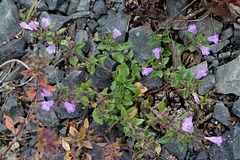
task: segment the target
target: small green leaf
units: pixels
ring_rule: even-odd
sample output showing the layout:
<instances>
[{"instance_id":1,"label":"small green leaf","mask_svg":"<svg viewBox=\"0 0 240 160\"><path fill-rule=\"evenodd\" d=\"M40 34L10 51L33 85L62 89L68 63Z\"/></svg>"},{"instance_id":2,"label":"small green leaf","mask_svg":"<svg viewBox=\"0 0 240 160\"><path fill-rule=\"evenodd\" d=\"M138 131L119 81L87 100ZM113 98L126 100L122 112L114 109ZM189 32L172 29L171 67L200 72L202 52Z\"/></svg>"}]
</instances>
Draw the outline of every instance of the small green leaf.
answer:
<instances>
[{"instance_id":1,"label":"small green leaf","mask_svg":"<svg viewBox=\"0 0 240 160\"><path fill-rule=\"evenodd\" d=\"M165 66L169 61L169 57L166 57L162 59L161 64L163 66Z\"/></svg>"},{"instance_id":2,"label":"small green leaf","mask_svg":"<svg viewBox=\"0 0 240 160\"><path fill-rule=\"evenodd\" d=\"M108 50L109 51L111 47L111 45L109 44L104 45L106 46L106 50Z\"/></svg>"},{"instance_id":3,"label":"small green leaf","mask_svg":"<svg viewBox=\"0 0 240 160\"><path fill-rule=\"evenodd\" d=\"M52 38L48 37L47 40L48 45L49 44L53 44L53 42Z\"/></svg>"},{"instance_id":4,"label":"small green leaf","mask_svg":"<svg viewBox=\"0 0 240 160\"><path fill-rule=\"evenodd\" d=\"M89 100L86 96L82 96L81 98L80 96L81 101L84 105L88 105L89 104Z\"/></svg>"},{"instance_id":5,"label":"small green leaf","mask_svg":"<svg viewBox=\"0 0 240 160\"><path fill-rule=\"evenodd\" d=\"M185 112L181 117L181 118L183 121L186 117L187 119L187 114Z\"/></svg>"},{"instance_id":6,"label":"small green leaf","mask_svg":"<svg viewBox=\"0 0 240 160\"><path fill-rule=\"evenodd\" d=\"M128 55L130 59L132 59L134 54L133 55L133 50L130 50L129 53L129 55Z\"/></svg>"},{"instance_id":7,"label":"small green leaf","mask_svg":"<svg viewBox=\"0 0 240 160\"><path fill-rule=\"evenodd\" d=\"M37 37L37 34L35 33L31 33L30 36L35 37Z\"/></svg>"},{"instance_id":8,"label":"small green leaf","mask_svg":"<svg viewBox=\"0 0 240 160\"><path fill-rule=\"evenodd\" d=\"M85 44L86 43L81 42L79 43L77 43L74 48L74 50L78 50L82 48Z\"/></svg>"},{"instance_id":9,"label":"small green leaf","mask_svg":"<svg viewBox=\"0 0 240 160\"><path fill-rule=\"evenodd\" d=\"M175 79L179 81L182 81L183 80L183 76L179 74L174 74Z\"/></svg>"},{"instance_id":10,"label":"small green leaf","mask_svg":"<svg viewBox=\"0 0 240 160\"><path fill-rule=\"evenodd\" d=\"M141 147L141 142L136 142L134 146L134 147L139 148Z\"/></svg>"},{"instance_id":11,"label":"small green leaf","mask_svg":"<svg viewBox=\"0 0 240 160\"><path fill-rule=\"evenodd\" d=\"M171 81L171 87L176 87L177 85L178 87L179 81L175 79Z\"/></svg>"},{"instance_id":12,"label":"small green leaf","mask_svg":"<svg viewBox=\"0 0 240 160\"><path fill-rule=\"evenodd\" d=\"M121 116L124 120L126 118L127 114L127 112L125 108L123 106L121 109Z\"/></svg>"},{"instance_id":13,"label":"small green leaf","mask_svg":"<svg viewBox=\"0 0 240 160\"><path fill-rule=\"evenodd\" d=\"M162 144L164 144L168 143L171 137L172 136L164 136L160 138L158 142Z\"/></svg>"},{"instance_id":14,"label":"small green leaf","mask_svg":"<svg viewBox=\"0 0 240 160\"><path fill-rule=\"evenodd\" d=\"M106 59L108 57L104 55L98 55L97 58L98 62L100 63Z\"/></svg>"},{"instance_id":15,"label":"small green leaf","mask_svg":"<svg viewBox=\"0 0 240 160\"><path fill-rule=\"evenodd\" d=\"M92 75L95 73L95 67L96 66L93 65L89 66L89 70L91 76Z\"/></svg>"},{"instance_id":16,"label":"small green leaf","mask_svg":"<svg viewBox=\"0 0 240 160\"><path fill-rule=\"evenodd\" d=\"M189 96L189 88L186 88L184 91L184 99L188 98Z\"/></svg>"},{"instance_id":17,"label":"small green leaf","mask_svg":"<svg viewBox=\"0 0 240 160\"><path fill-rule=\"evenodd\" d=\"M169 51L164 51L163 56L167 57L173 54Z\"/></svg>"},{"instance_id":18,"label":"small green leaf","mask_svg":"<svg viewBox=\"0 0 240 160\"><path fill-rule=\"evenodd\" d=\"M137 119L137 121L136 126L140 125L146 120L142 119Z\"/></svg>"},{"instance_id":19,"label":"small green leaf","mask_svg":"<svg viewBox=\"0 0 240 160\"><path fill-rule=\"evenodd\" d=\"M66 29L67 28L61 28L61 29L57 31L57 35L59 35L63 33Z\"/></svg>"},{"instance_id":20,"label":"small green leaf","mask_svg":"<svg viewBox=\"0 0 240 160\"><path fill-rule=\"evenodd\" d=\"M130 72L129 73L129 69L127 65L123 62L120 66L119 69L119 74L121 74L125 76L126 78L128 76Z\"/></svg>"},{"instance_id":21,"label":"small green leaf","mask_svg":"<svg viewBox=\"0 0 240 160\"><path fill-rule=\"evenodd\" d=\"M196 49L195 45L191 45L188 49L191 51L189 52L194 52Z\"/></svg>"},{"instance_id":22,"label":"small green leaf","mask_svg":"<svg viewBox=\"0 0 240 160\"><path fill-rule=\"evenodd\" d=\"M146 114L146 117L151 120L155 120L156 117L152 114Z\"/></svg>"},{"instance_id":23,"label":"small green leaf","mask_svg":"<svg viewBox=\"0 0 240 160\"><path fill-rule=\"evenodd\" d=\"M163 112L165 108L165 104L164 101L166 99L164 99L158 104L158 109L160 114L161 113Z\"/></svg>"},{"instance_id":24,"label":"small green leaf","mask_svg":"<svg viewBox=\"0 0 240 160\"><path fill-rule=\"evenodd\" d=\"M168 36L170 32L171 31L165 30L164 31L162 35L163 36Z\"/></svg>"},{"instance_id":25,"label":"small green leaf","mask_svg":"<svg viewBox=\"0 0 240 160\"><path fill-rule=\"evenodd\" d=\"M99 119L98 114L99 116L99 112L96 107L92 113L92 116L95 122L101 125L103 125L103 119Z\"/></svg>"},{"instance_id":26,"label":"small green leaf","mask_svg":"<svg viewBox=\"0 0 240 160\"><path fill-rule=\"evenodd\" d=\"M171 39L167 37L163 37L162 40L162 42L167 43L171 42Z\"/></svg>"},{"instance_id":27,"label":"small green leaf","mask_svg":"<svg viewBox=\"0 0 240 160\"><path fill-rule=\"evenodd\" d=\"M179 148L181 152L182 152L184 148L184 145L181 141L179 144Z\"/></svg>"},{"instance_id":28,"label":"small green leaf","mask_svg":"<svg viewBox=\"0 0 240 160\"><path fill-rule=\"evenodd\" d=\"M105 50L106 49L106 45L98 45L97 48L99 50Z\"/></svg>"},{"instance_id":29,"label":"small green leaf","mask_svg":"<svg viewBox=\"0 0 240 160\"><path fill-rule=\"evenodd\" d=\"M185 33L187 37L193 41L195 41L195 37L193 33L188 31L187 29L185 32Z\"/></svg>"},{"instance_id":30,"label":"small green leaf","mask_svg":"<svg viewBox=\"0 0 240 160\"><path fill-rule=\"evenodd\" d=\"M176 47L176 54L179 55L184 49L184 45L182 44L178 44Z\"/></svg>"},{"instance_id":31,"label":"small green leaf","mask_svg":"<svg viewBox=\"0 0 240 160\"><path fill-rule=\"evenodd\" d=\"M186 78L189 82L190 81L191 75L190 71L188 69L186 72Z\"/></svg>"},{"instance_id":32,"label":"small green leaf","mask_svg":"<svg viewBox=\"0 0 240 160\"><path fill-rule=\"evenodd\" d=\"M48 27L51 29L53 29L56 24L57 23L53 23Z\"/></svg>"},{"instance_id":33,"label":"small green leaf","mask_svg":"<svg viewBox=\"0 0 240 160\"><path fill-rule=\"evenodd\" d=\"M75 89L73 93L75 94L79 94L82 90L80 88L76 88L78 89Z\"/></svg>"},{"instance_id":34,"label":"small green leaf","mask_svg":"<svg viewBox=\"0 0 240 160\"><path fill-rule=\"evenodd\" d=\"M184 66L182 66L179 72L181 74L179 75L184 75L186 72L186 70Z\"/></svg>"},{"instance_id":35,"label":"small green leaf","mask_svg":"<svg viewBox=\"0 0 240 160\"><path fill-rule=\"evenodd\" d=\"M166 135L171 136L172 136L172 134L176 131L174 130L168 130L166 133Z\"/></svg>"},{"instance_id":36,"label":"small green leaf","mask_svg":"<svg viewBox=\"0 0 240 160\"><path fill-rule=\"evenodd\" d=\"M68 41L66 40L61 40L60 43L62 45L67 45L68 43Z\"/></svg>"},{"instance_id":37,"label":"small green leaf","mask_svg":"<svg viewBox=\"0 0 240 160\"><path fill-rule=\"evenodd\" d=\"M148 45L156 45L159 41L159 39L158 38L155 38L151 39L148 43Z\"/></svg>"},{"instance_id":38,"label":"small green leaf","mask_svg":"<svg viewBox=\"0 0 240 160\"><path fill-rule=\"evenodd\" d=\"M88 59L90 63L94 63L98 61L95 57L92 57L88 58Z\"/></svg>"},{"instance_id":39,"label":"small green leaf","mask_svg":"<svg viewBox=\"0 0 240 160\"><path fill-rule=\"evenodd\" d=\"M112 49L113 50L121 51L125 49L120 45L119 44L115 44Z\"/></svg>"},{"instance_id":40,"label":"small green leaf","mask_svg":"<svg viewBox=\"0 0 240 160\"><path fill-rule=\"evenodd\" d=\"M123 49L126 50L130 49L130 48L133 44L130 42L126 42L122 44Z\"/></svg>"},{"instance_id":41,"label":"small green leaf","mask_svg":"<svg viewBox=\"0 0 240 160\"><path fill-rule=\"evenodd\" d=\"M76 57L71 58L70 56L69 59L70 64L73 64L71 65L76 66L78 61Z\"/></svg>"},{"instance_id":42,"label":"small green leaf","mask_svg":"<svg viewBox=\"0 0 240 160\"><path fill-rule=\"evenodd\" d=\"M121 63L123 63L125 58L121 53L117 52L113 52L112 54L112 58L118 62Z\"/></svg>"}]
</instances>

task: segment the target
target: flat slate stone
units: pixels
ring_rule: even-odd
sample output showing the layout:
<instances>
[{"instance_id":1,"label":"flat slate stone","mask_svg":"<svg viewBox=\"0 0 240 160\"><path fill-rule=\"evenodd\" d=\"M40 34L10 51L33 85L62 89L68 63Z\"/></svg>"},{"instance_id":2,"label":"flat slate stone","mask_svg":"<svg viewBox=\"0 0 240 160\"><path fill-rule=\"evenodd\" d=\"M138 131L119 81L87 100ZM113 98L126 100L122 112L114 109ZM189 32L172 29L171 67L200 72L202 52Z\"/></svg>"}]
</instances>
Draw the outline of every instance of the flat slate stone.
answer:
<instances>
[{"instance_id":1,"label":"flat slate stone","mask_svg":"<svg viewBox=\"0 0 240 160\"><path fill-rule=\"evenodd\" d=\"M240 118L240 97L234 104L232 108L233 113Z\"/></svg>"},{"instance_id":2,"label":"flat slate stone","mask_svg":"<svg viewBox=\"0 0 240 160\"><path fill-rule=\"evenodd\" d=\"M228 63L223 65L216 68L216 73L215 75L216 79L216 83L218 83L218 87L216 88L216 92L219 93L224 94L228 94L232 93L238 95L236 96L240 96L240 87L236 87L239 86L240 86L240 69L239 71L240 65L240 56L237 57L237 58L232 61Z\"/></svg>"},{"instance_id":3,"label":"flat slate stone","mask_svg":"<svg viewBox=\"0 0 240 160\"><path fill-rule=\"evenodd\" d=\"M228 120L231 116L229 111L222 102L218 102L214 107L214 112L213 117L220 122L226 126L229 126L231 123L232 122Z\"/></svg>"}]
</instances>

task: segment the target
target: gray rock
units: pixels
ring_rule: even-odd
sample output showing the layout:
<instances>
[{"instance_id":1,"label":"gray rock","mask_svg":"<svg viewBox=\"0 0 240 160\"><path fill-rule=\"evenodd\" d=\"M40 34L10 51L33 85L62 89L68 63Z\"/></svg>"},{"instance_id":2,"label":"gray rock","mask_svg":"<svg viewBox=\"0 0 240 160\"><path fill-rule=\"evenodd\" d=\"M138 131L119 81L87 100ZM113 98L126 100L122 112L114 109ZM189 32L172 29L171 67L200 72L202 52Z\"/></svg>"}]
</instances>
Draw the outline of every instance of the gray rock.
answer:
<instances>
[{"instance_id":1,"label":"gray rock","mask_svg":"<svg viewBox=\"0 0 240 160\"><path fill-rule=\"evenodd\" d=\"M173 66L178 65L176 67L182 66L182 61L180 57L178 60L178 56L176 52L176 46L179 44L177 42L173 40L173 41L170 42L169 45L171 49L172 53L172 62Z\"/></svg>"},{"instance_id":2,"label":"gray rock","mask_svg":"<svg viewBox=\"0 0 240 160\"><path fill-rule=\"evenodd\" d=\"M58 7L58 11L62 12L63 13L67 14L68 7L68 3L69 2L65 1Z\"/></svg>"},{"instance_id":3,"label":"gray rock","mask_svg":"<svg viewBox=\"0 0 240 160\"><path fill-rule=\"evenodd\" d=\"M131 137L127 139L127 144L130 149L132 149L134 145L134 142L132 138Z\"/></svg>"},{"instance_id":4,"label":"gray rock","mask_svg":"<svg viewBox=\"0 0 240 160\"><path fill-rule=\"evenodd\" d=\"M23 108L21 105L18 105L18 98L12 95L10 95L7 100L6 104L4 106L4 112L7 116L11 117L14 123L14 124L18 123L18 120L14 119L17 117L23 117L24 113Z\"/></svg>"},{"instance_id":5,"label":"gray rock","mask_svg":"<svg viewBox=\"0 0 240 160\"><path fill-rule=\"evenodd\" d=\"M18 10L16 6L13 1L14 0L5 0L1 2L0 3L0 23L1 21L0 26L1 30L0 31L0 44L5 41L12 38L12 36L16 35L20 30L19 22L20 24L20 22ZM0 58L1 59L0 61L2 61L2 58Z\"/></svg>"},{"instance_id":6,"label":"gray rock","mask_svg":"<svg viewBox=\"0 0 240 160\"><path fill-rule=\"evenodd\" d=\"M6 82L16 80L20 78L21 77L22 77L21 73L23 70L27 70L27 68L26 68L21 64L20 64L16 66L9 74L4 80L3 82Z\"/></svg>"},{"instance_id":7,"label":"gray rock","mask_svg":"<svg viewBox=\"0 0 240 160\"><path fill-rule=\"evenodd\" d=\"M88 53L90 46L88 38L88 35L86 31L84 30L80 30L76 33L75 42L77 43L84 42L85 44L85 46L83 46L82 50L84 53Z\"/></svg>"},{"instance_id":8,"label":"gray rock","mask_svg":"<svg viewBox=\"0 0 240 160\"><path fill-rule=\"evenodd\" d=\"M214 67L220 66L219 65L219 60L217 59L215 60L214 60L210 66L209 67L209 68Z\"/></svg>"},{"instance_id":9,"label":"gray rock","mask_svg":"<svg viewBox=\"0 0 240 160\"><path fill-rule=\"evenodd\" d=\"M36 121L40 122L46 125L49 125L50 127L57 128L60 124L56 115L51 106L51 109L48 111L44 110L40 107L38 106L34 106L34 113L39 115L36 119Z\"/></svg>"},{"instance_id":10,"label":"gray rock","mask_svg":"<svg viewBox=\"0 0 240 160\"><path fill-rule=\"evenodd\" d=\"M189 25L191 24L195 24L198 32L199 30L200 32L201 27L203 29L203 33L207 34L204 36L207 37L212 36L216 34L218 34L218 36L221 32L223 27L223 23L211 18L212 17L208 17L204 19L195 23L194 21L194 23L190 23ZM182 40L183 39L185 30L181 30L183 31L179 31L179 36ZM213 24L212 22L213 20ZM215 30L215 34L214 32Z\"/></svg>"},{"instance_id":11,"label":"gray rock","mask_svg":"<svg viewBox=\"0 0 240 160\"><path fill-rule=\"evenodd\" d=\"M94 84L97 88L97 89L101 91L102 90L107 87L110 88L112 81L112 75L102 68L100 67L96 67L95 73L92 75L91 76L92 82L92 86L94 86Z\"/></svg>"},{"instance_id":12,"label":"gray rock","mask_svg":"<svg viewBox=\"0 0 240 160\"><path fill-rule=\"evenodd\" d=\"M78 5L79 5L79 0L71 0L69 5L67 15L74 14L72 13L76 13Z\"/></svg>"},{"instance_id":13,"label":"gray rock","mask_svg":"<svg viewBox=\"0 0 240 160\"><path fill-rule=\"evenodd\" d=\"M62 81L63 80L64 72L60 70L55 69L52 65L47 66L46 68L42 69L48 73L49 74L44 77L47 79L48 84L52 84L52 85L57 83L58 82Z\"/></svg>"},{"instance_id":14,"label":"gray rock","mask_svg":"<svg viewBox=\"0 0 240 160\"><path fill-rule=\"evenodd\" d=\"M25 53L26 41L24 37L19 37L21 38L11 40L11 41L4 45L2 44L0 44L0 64L1 64L6 61L11 59L18 58L22 57Z\"/></svg>"},{"instance_id":15,"label":"gray rock","mask_svg":"<svg viewBox=\"0 0 240 160\"><path fill-rule=\"evenodd\" d=\"M220 43L211 45L210 46L211 52L216 53L229 44L230 42L231 41L227 40Z\"/></svg>"},{"instance_id":16,"label":"gray rock","mask_svg":"<svg viewBox=\"0 0 240 160\"><path fill-rule=\"evenodd\" d=\"M75 70L71 72L68 76L64 78L62 82L61 82L65 87L68 86L70 90L73 90L74 89L72 85L73 83L76 84L77 88L78 87L83 83L84 83L87 76L87 72L79 70Z\"/></svg>"},{"instance_id":17,"label":"gray rock","mask_svg":"<svg viewBox=\"0 0 240 160\"><path fill-rule=\"evenodd\" d=\"M240 65L240 56L237 57L237 58L232 61L228 63L223 65L216 68L216 75L215 73L216 79L216 84L217 82L219 86L216 88L216 92L218 93L227 94L232 93L238 95L236 96L240 96L240 91L239 87L235 87L240 85L240 75L239 71Z\"/></svg>"},{"instance_id":18,"label":"gray rock","mask_svg":"<svg viewBox=\"0 0 240 160\"><path fill-rule=\"evenodd\" d=\"M234 104L232 108L232 111L236 116L240 117L240 97Z\"/></svg>"},{"instance_id":19,"label":"gray rock","mask_svg":"<svg viewBox=\"0 0 240 160\"><path fill-rule=\"evenodd\" d=\"M203 84L201 84L198 90L198 92L200 95L204 95L208 93L212 88L213 90L213 88L215 84L215 76L212 74L210 74L204 77L203 78L203 82L204 80Z\"/></svg>"},{"instance_id":20,"label":"gray rock","mask_svg":"<svg viewBox=\"0 0 240 160\"><path fill-rule=\"evenodd\" d=\"M171 153L175 156L180 160L184 160L185 157L187 152L187 147L185 144L183 151L181 152L179 148L179 143L178 145L177 141L170 140L168 143L163 146L163 149L165 149Z\"/></svg>"},{"instance_id":21,"label":"gray rock","mask_svg":"<svg viewBox=\"0 0 240 160\"><path fill-rule=\"evenodd\" d=\"M116 61L111 58L110 58L109 54L105 52L105 54L107 57L104 61L104 63L105 67L112 71L114 71L115 66L116 68L117 62Z\"/></svg>"},{"instance_id":22,"label":"gray rock","mask_svg":"<svg viewBox=\"0 0 240 160\"><path fill-rule=\"evenodd\" d=\"M90 17L90 12L88 11L79 11L81 12L76 12L76 13L69 15L72 16L73 19L77 19L86 17Z\"/></svg>"},{"instance_id":23,"label":"gray rock","mask_svg":"<svg viewBox=\"0 0 240 160\"><path fill-rule=\"evenodd\" d=\"M54 30L58 30L64 26L62 25L64 25L72 19L72 16L64 16L53 14L49 14L46 12L42 12L40 17L40 21L43 17L49 18L51 19L51 23L56 23L53 29Z\"/></svg>"},{"instance_id":24,"label":"gray rock","mask_svg":"<svg viewBox=\"0 0 240 160\"><path fill-rule=\"evenodd\" d=\"M114 28L116 28L121 31L122 35L116 38L116 41L119 43L124 43L125 41L126 31L128 23L129 17L129 15L124 13L116 13L118 14L103 16L99 19L98 18L98 22L100 26L96 28L97 32L98 30L99 36L105 36L106 31L107 32L110 32L114 30Z\"/></svg>"},{"instance_id":25,"label":"gray rock","mask_svg":"<svg viewBox=\"0 0 240 160\"><path fill-rule=\"evenodd\" d=\"M204 68L208 73L208 68L207 61L205 61L195 66L188 69L190 71L191 75L197 75L198 71L199 73L199 68Z\"/></svg>"},{"instance_id":26,"label":"gray rock","mask_svg":"<svg viewBox=\"0 0 240 160\"><path fill-rule=\"evenodd\" d=\"M81 104L75 104L76 106L76 108L74 112L70 113L67 112L67 110L64 105L61 104L59 107L56 107L56 103L55 102L52 108L55 112L58 118L62 120L62 119L71 118L80 118L81 120L86 118L86 116L88 113L88 109L80 109L84 106Z\"/></svg>"},{"instance_id":27,"label":"gray rock","mask_svg":"<svg viewBox=\"0 0 240 160\"><path fill-rule=\"evenodd\" d=\"M76 23L74 23L76 22L72 23L69 27L68 31L70 35L72 38L73 39L75 39L76 33Z\"/></svg>"},{"instance_id":28,"label":"gray rock","mask_svg":"<svg viewBox=\"0 0 240 160\"><path fill-rule=\"evenodd\" d=\"M85 29L87 19L85 18L79 18L81 19L77 19L76 22L77 26L77 30L84 30L84 27Z\"/></svg>"},{"instance_id":29,"label":"gray rock","mask_svg":"<svg viewBox=\"0 0 240 160\"><path fill-rule=\"evenodd\" d=\"M240 33L240 24L236 23L233 24L234 28L234 36L237 37Z\"/></svg>"},{"instance_id":30,"label":"gray rock","mask_svg":"<svg viewBox=\"0 0 240 160\"><path fill-rule=\"evenodd\" d=\"M124 151L124 152L120 158L120 160L131 160L132 158L131 152L130 154L128 151Z\"/></svg>"},{"instance_id":31,"label":"gray rock","mask_svg":"<svg viewBox=\"0 0 240 160\"><path fill-rule=\"evenodd\" d=\"M200 152L196 158L196 160L208 160L209 159L208 156L209 158L208 153L205 149L204 151Z\"/></svg>"},{"instance_id":32,"label":"gray rock","mask_svg":"<svg viewBox=\"0 0 240 160\"><path fill-rule=\"evenodd\" d=\"M232 52L232 54L234 57L238 57L240 54L240 48L239 50Z\"/></svg>"},{"instance_id":33,"label":"gray rock","mask_svg":"<svg viewBox=\"0 0 240 160\"><path fill-rule=\"evenodd\" d=\"M94 4L93 10L99 14L106 14L107 12L107 8L105 4L105 1L103 0L96 0Z\"/></svg>"},{"instance_id":34,"label":"gray rock","mask_svg":"<svg viewBox=\"0 0 240 160\"><path fill-rule=\"evenodd\" d=\"M230 28L228 28L223 31L222 32L220 37L221 41L224 41L231 37L233 34L233 30L230 26Z\"/></svg>"},{"instance_id":35,"label":"gray rock","mask_svg":"<svg viewBox=\"0 0 240 160\"><path fill-rule=\"evenodd\" d=\"M231 57L231 52L226 52L218 54L218 58L221 59L225 59Z\"/></svg>"},{"instance_id":36,"label":"gray rock","mask_svg":"<svg viewBox=\"0 0 240 160\"><path fill-rule=\"evenodd\" d=\"M110 0L108 1L115 2L123 2L125 0Z\"/></svg>"},{"instance_id":37,"label":"gray rock","mask_svg":"<svg viewBox=\"0 0 240 160\"><path fill-rule=\"evenodd\" d=\"M137 80L141 83L142 83L142 85L147 87L149 89L147 90L152 90L160 88L163 86L163 82L162 79L161 79L158 77L151 77L150 73L148 76L142 76L141 80Z\"/></svg>"},{"instance_id":38,"label":"gray rock","mask_svg":"<svg viewBox=\"0 0 240 160\"><path fill-rule=\"evenodd\" d=\"M88 11L89 10L90 0L81 0L77 8L77 11Z\"/></svg>"},{"instance_id":39,"label":"gray rock","mask_svg":"<svg viewBox=\"0 0 240 160\"><path fill-rule=\"evenodd\" d=\"M97 145L93 142L92 144L93 148L94 149L90 149L86 152L89 154L90 154L93 160L105 160L105 158L103 156L104 152L103 148Z\"/></svg>"},{"instance_id":40,"label":"gray rock","mask_svg":"<svg viewBox=\"0 0 240 160\"><path fill-rule=\"evenodd\" d=\"M229 159L235 160L239 160L240 158L240 151L239 153L240 147L239 143L240 127L240 123L237 123L234 127L234 128L229 131L225 132L222 137L223 141L220 147L216 144L213 144L211 148L208 150L207 151L211 160L231 160Z\"/></svg>"},{"instance_id":41,"label":"gray rock","mask_svg":"<svg viewBox=\"0 0 240 160\"><path fill-rule=\"evenodd\" d=\"M59 130L60 135L64 137L67 136L67 127L63 127L63 128Z\"/></svg>"},{"instance_id":42,"label":"gray rock","mask_svg":"<svg viewBox=\"0 0 240 160\"><path fill-rule=\"evenodd\" d=\"M204 59L208 62L213 62L216 58L213 56L209 56L211 55L207 56L204 56Z\"/></svg>"},{"instance_id":43,"label":"gray rock","mask_svg":"<svg viewBox=\"0 0 240 160\"><path fill-rule=\"evenodd\" d=\"M20 0L19 3L19 4L24 6L28 8L30 8L35 1L36 0ZM47 4L46 6L46 2L45 4L42 0L37 7L38 10L41 11L47 11L48 9ZM38 4L38 3L39 2L35 3Z\"/></svg>"},{"instance_id":44,"label":"gray rock","mask_svg":"<svg viewBox=\"0 0 240 160\"><path fill-rule=\"evenodd\" d=\"M162 149L160 155L157 159L158 160L169 160L170 158L169 154L168 154L166 149Z\"/></svg>"},{"instance_id":45,"label":"gray rock","mask_svg":"<svg viewBox=\"0 0 240 160\"><path fill-rule=\"evenodd\" d=\"M90 20L87 24L88 27L93 31L99 24L94 20Z\"/></svg>"},{"instance_id":46,"label":"gray rock","mask_svg":"<svg viewBox=\"0 0 240 160\"><path fill-rule=\"evenodd\" d=\"M89 54L89 56L94 56L96 59L97 55L98 55L102 54L100 52L97 48L97 44L93 41L91 41L90 49Z\"/></svg>"},{"instance_id":47,"label":"gray rock","mask_svg":"<svg viewBox=\"0 0 240 160\"><path fill-rule=\"evenodd\" d=\"M218 102L215 106L214 108L214 112L213 117L217 120L223 124L227 126L231 124L231 123L232 122L227 119L231 117L231 116L228 110L222 102Z\"/></svg>"},{"instance_id":48,"label":"gray rock","mask_svg":"<svg viewBox=\"0 0 240 160\"><path fill-rule=\"evenodd\" d=\"M46 2L48 6L49 11L50 10L54 10L58 8L58 6L65 0L47 0Z\"/></svg>"},{"instance_id":49,"label":"gray rock","mask_svg":"<svg viewBox=\"0 0 240 160\"><path fill-rule=\"evenodd\" d=\"M177 0L179 1L173 0L167 0L166 3L166 7L167 7L166 11L167 11L169 17L171 17L175 16L178 12L182 10L186 4L187 0ZM181 12L181 14L185 14L187 12L185 11L183 12Z\"/></svg>"},{"instance_id":50,"label":"gray rock","mask_svg":"<svg viewBox=\"0 0 240 160\"><path fill-rule=\"evenodd\" d=\"M134 43L132 44L134 45L130 48L133 50L134 54L134 59L138 61L140 64L148 61L150 56L152 55L152 50L157 47L156 45L154 46L147 45L147 43L153 38L152 34L151 36L146 36L153 32L150 26L142 26L135 28L131 30L130 29L128 42Z\"/></svg>"}]
</instances>

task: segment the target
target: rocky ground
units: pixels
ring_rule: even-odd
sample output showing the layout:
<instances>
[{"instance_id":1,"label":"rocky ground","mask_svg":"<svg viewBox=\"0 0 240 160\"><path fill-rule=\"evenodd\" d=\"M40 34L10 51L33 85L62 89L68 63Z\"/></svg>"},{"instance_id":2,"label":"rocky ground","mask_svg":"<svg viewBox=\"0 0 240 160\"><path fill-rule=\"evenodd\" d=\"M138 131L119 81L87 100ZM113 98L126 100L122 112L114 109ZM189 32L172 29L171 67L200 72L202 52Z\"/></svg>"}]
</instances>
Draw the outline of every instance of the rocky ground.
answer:
<instances>
[{"instance_id":1,"label":"rocky ground","mask_svg":"<svg viewBox=\"0 0 240 160\"><path fill-rule=\"evenodd\" d=\"M122 32L122 36L117 39L120 44L127 41L133 43L134 58L140 63L146 62L152 54L152 50L157 46L146 45L153 36L145 36L161 29L170 29L173 40L169 46L174 52L176 44L184 42L184 32L189 24L196 24L198 31L201 27L207 36L218 34L220 37L220 44L211 44L211 54L208 56L203 56L199 54L185 53L182 64L189 68L192 74L196 74L199 68L204 68L208 71L208 75L203 78L204 82L198 90L199 95L204 95L208 93L215 103L204 106L200 118L208 117L209 118L200 125L206 135L223 136L223 142L220 148L217 144L203 143L195 143L194 148L190 145L184 148L183 152L180 152L177 142L172 141L162 146L162 150L160 155L153 154L148 157L144 157L141 159L152 159L163 160L167 159L214 160L240 159L240 124L237 122L240 117L240 79L240 18L225 21L221 17L210 14L204 17L205 10L191 18L197 21L186 20L180 23L176 22L172 22L165 21L174 16L176 20L191 14L191 11L199 9L199 1L197 1L179 14L180 11L191 2L185 0L149 1L149 7L154 10L148 10L144 14L139 11L130 14L124 0L112 0L108 1L102 0L42 0L39 4L36 12L33 17L33 20L40 21L42 17L47 17L57 24L54 29L58 30L62 27L67 27L67 36L76 42L83 42L86 44L83 48L84 54L94 56L102 53L96 49L99 42L97 37L102 35L106 32L117 28ZM19 16L20 12L25 14L35 0L1 0L0 5L0 64L11 59L19 59L23 61L34 52L37 54L44 53L46 47L38 42L34 47L30 45L31 38L27 32L14 39L12 37L20 32L19 23L22 21ZM59 81L65 86L72 87L72 82L78 86L86 80L91 78L99 90L103 89L110 86L112 80L110 74L101 68L97 68L95 74L90 76L85 68L64 66L64 63L55 64L63 57L62 53L59 53L57 57L48 54L48 58L52 60L49 66L45 69L49 74L47 78L49 84L54 85ZM58 135L66 136L68 129L66 125L69 120L79 121L91 116L92 108L81 109L82 105L78 104L74 113L68 113L63 107L58 108L55 106L48 112L36 106L34 113L39 114L36 121L43 124L47 124L57 131ZM3 104L5 114L11 117L17 126L18 121L15 118L19 116L25 116L28 110L17 97L21 96L23 86L18 88L5 99L6 95L5 87L1 87L1 107ZM27 142L21 143L20 148L16 147L17 152L11 151L13 159L22 155L24 160L35 154L34 144L37 142L30 138L36 134L37 125L34 123L30 123L30 128L24 130ZM15 65L13 69L9 70L9 66L1 68L0 81L1 85L22 84L28 80L19 73L25 69L21 64ZM142 84L152 90L163 85L163 81L158 78L154 78L147 76L141 79ZM123 137L123 128L119 122L107 135L112 143L118 137ZM99 160L103 159L103 149L93 143L93 150L83 150L91 155L93 160ZM0 134L9 133L4 121L2 112L0 115ZM109 56L105 61L106 67L111 70L115 70L116 62ZM97 132L103 131L108 127L107 125L101 126L93 121L91 126ZM123 150L125 151L121 158L123 160L133 159L129 150ZM59 154L54 157L55 160L63 158L66 152L62 147ZM130 139L126 139L126 143L129 149L133 149L133 141ZM182 108L178 108L179 112L193 114L191 111L185 110L183 106ZM11 135L8 140L0 141L2 146L7 144L11 138ZM163 3L166 3L166 10L163 10ZM235 9L240 15L240 7ZM159 95L151 95L155 98ZM236 124L232 125L234 120Z\"/></svg>"}]
</instances>

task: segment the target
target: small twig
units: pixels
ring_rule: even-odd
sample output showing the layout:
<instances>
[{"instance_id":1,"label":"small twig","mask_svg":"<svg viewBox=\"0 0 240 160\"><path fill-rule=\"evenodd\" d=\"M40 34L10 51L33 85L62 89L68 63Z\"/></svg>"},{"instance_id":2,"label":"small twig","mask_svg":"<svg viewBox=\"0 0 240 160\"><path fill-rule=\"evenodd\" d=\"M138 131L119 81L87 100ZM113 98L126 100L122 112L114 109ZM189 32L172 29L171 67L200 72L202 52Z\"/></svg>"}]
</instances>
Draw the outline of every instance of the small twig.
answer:
<instances>
[{"instance_id":1,"label":"small twig","mask_svg":"<svg viewBox=\"0 0 240 160\"><path fill-rule=\"evenodd\" d=\"M212 117L213 113L211 113L209 114L201 120L200 120L198 125L202 124L208 120ZM193 123L196 124L196 122Z\"/></svg>"},{"instance_id":2,"label":"small twig","mask_svg":"<svg viewBox=\"0 0 240 160\"><path fill-rule=\"evenodd\" d=\"M16 59L12 59L10 60L9 60L0 65L0 69L1 68L7 64L13 62L18 62L22 64L24 66L29 70L30 69L25 63L20 60Z\"/></svg>"}]
</instances>

